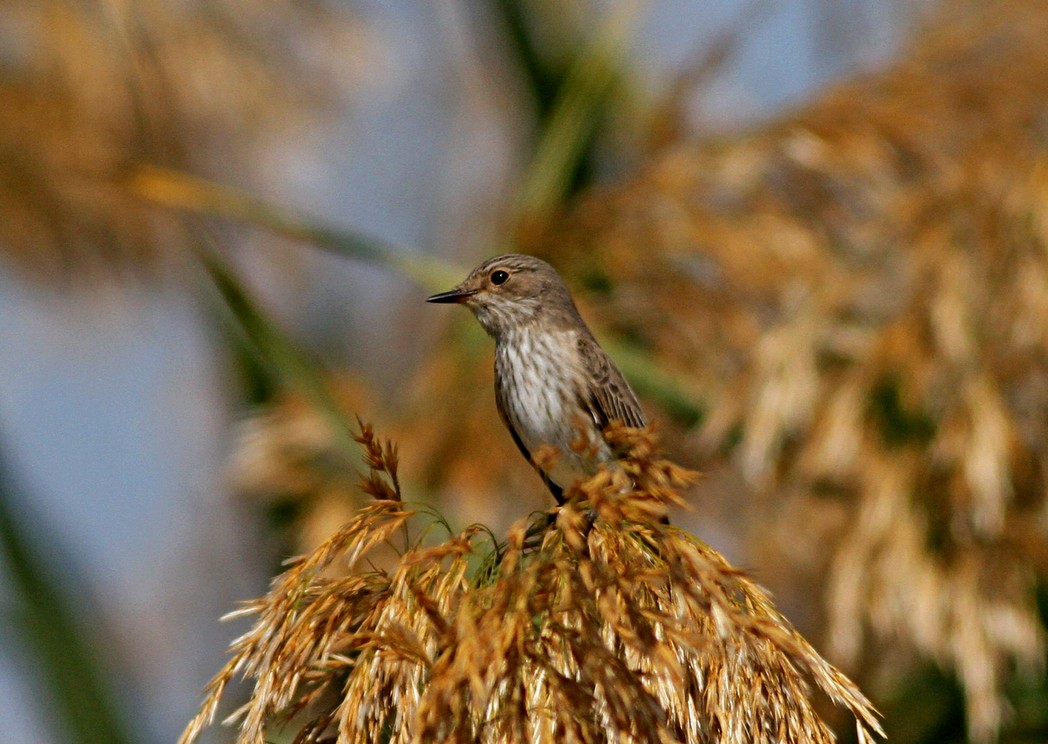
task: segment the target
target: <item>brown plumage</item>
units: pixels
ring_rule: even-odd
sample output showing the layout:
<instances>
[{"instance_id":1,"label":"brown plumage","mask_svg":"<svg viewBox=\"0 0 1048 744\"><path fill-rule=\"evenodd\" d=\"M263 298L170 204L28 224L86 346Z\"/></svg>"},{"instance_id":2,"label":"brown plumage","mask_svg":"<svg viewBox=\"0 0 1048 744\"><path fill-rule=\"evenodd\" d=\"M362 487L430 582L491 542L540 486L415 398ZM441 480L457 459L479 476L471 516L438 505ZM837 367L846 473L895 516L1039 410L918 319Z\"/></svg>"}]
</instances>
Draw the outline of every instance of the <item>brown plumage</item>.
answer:
<instances>
[{"instance_id":1,"label":"brown plumage","mask_svg":"<svg viewBox=\"0 0 1048 744\"><path fill-rule=\"evenodd\" d=\"M505 254L481 263L456 289L429 297L427 301L465 304L496 342L495 379L497 409L519 449L538 472L559 503L563 500L563 491L574 481L593 473L599 463L616 459L603 437L603 429L615 419L631 427L645 427L646 421L636 396L612 360L598 344L579 313L565 284L552 266L542 260L522 254ZM538 462L535 455L544 444L555 448L557 455L552 464Z\"/></svg>"}]
</instances>

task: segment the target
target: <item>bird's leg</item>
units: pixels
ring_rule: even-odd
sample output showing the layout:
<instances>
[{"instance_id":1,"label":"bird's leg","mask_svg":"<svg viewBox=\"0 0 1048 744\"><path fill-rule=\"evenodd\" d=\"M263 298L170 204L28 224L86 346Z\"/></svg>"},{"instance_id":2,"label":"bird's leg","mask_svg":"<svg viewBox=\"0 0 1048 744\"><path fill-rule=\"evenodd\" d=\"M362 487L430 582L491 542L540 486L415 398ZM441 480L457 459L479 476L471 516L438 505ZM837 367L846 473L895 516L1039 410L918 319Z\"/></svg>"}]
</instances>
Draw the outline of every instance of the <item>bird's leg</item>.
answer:
<instances>
[{"instance_id":1,"label":"bird's leg","mask_svg":"<svg viewBox=\"0 0 1048 744\"><path fill-rule=\"evenodd\" d=\"M540 516L533 521L526 531L522 547L523 549L528 550L537 548L541 545L545 532L549 530L555 523L560 508L558 505L546 513L544 518Z\"/></svg>"}]
</instances>

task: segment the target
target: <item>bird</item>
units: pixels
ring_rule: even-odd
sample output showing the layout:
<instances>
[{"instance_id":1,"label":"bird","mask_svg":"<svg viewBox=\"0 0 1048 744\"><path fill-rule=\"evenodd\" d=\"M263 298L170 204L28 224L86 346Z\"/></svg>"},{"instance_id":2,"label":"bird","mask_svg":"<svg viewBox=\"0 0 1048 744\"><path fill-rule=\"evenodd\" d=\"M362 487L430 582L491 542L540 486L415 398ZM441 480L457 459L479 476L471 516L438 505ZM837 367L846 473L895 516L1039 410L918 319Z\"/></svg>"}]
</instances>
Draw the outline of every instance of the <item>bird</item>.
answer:
<instances>
[{"instance_id":1,"label":"bird","mask_svg":"<svg viewBox=\"0 0 1048 744\"><path fill-rule=\"evenodd\" d=\"M567 287L553 265L530 255L508 253L483 261L454 289L427 297L429 303L455 303L465 305L495 342L495 395L498 412L520 452L538 473L558 504L564 504L566 488L597 471L600 464L618 459L602 434L613 420L638 429L646 426L645 416L636 395L617 366L594 337L579 312ZM553 447L554 458L539 456L543 447Z\"/></svg>"}]
</instances>

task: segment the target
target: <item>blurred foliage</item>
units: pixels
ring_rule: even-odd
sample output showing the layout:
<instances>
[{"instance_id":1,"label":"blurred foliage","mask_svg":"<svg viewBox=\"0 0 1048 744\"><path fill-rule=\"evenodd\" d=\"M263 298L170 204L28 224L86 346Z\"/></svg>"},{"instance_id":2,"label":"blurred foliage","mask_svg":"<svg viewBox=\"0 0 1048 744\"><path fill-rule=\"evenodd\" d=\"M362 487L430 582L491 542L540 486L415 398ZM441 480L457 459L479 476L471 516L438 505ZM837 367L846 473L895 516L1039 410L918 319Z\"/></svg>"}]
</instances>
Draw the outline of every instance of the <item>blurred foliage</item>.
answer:
<instances>
[{"instance_id":1,"label":"blurred foliage","mask_svg":"<svg viewBox=\"0 0 1048 744\"><path fill-rule=\"evenodd\" d=\"M334 398L319 364L308 357L286 333L280 331L278 326L261 308L223 262L202 245L198 250L200 259L217 292L221 305L231 323L235 324L234 332L241 334L249 350L280 384L304 396L312 409L320 413L330 430L329 435L346 456L355 451L352 425Z\"/></svg>"},{"instance_id":2,"label":"blurred foliage","mask_svg":"<svg viewBox=\"0 0 1048 744\"><path fill-rule=\"evenodd\" d=\"M314 60L337 57L338 50L358 34L349 14L318 3L295 3L283 0L261 4L245 0L218 0L206 3L72 3L61 0L16 0L0 7L6 32L0 39L0 197L4 218L0 222L1 259L43 282L76 284L119 276L142 278L153 276L186 248L176 229L121 186L124 171L139 161L179 167L205 166L245 171L253 158L252 145L274 129L291 128L300 117L313 115L334 90L335 70ZM221 161L217 161L206 145L213 136L222 138ZM243 137L244 122L251 122L253 140ZM315 55L300 53L311 45Z\"/></svg>"},{"instance_id":3,"label":"blurred foliage","mask_svg":"<svg viewBox=\"0 0 1048 744\"><path fill-rule=\"evenodd\" d=\"M622 71L627 44L636 28L637 20L642 17L643 3L618 3L606 14L593 37L582 49L557 86L557 93L546 112L541 105L543 99L539 90L540 135L518 195L518 217L524 224L545 222L553 211L561 207L568 196L584 184L582 169L595 141L597 128L611 106L610 93Z\"/></svg>"},{"instance_id":4,"label":"blurred foliage","mask_svg":"<svg viewBox=\"0 0 1048 744\"><path fill-rule=\"evenodd\" d=\"M545 223L559 205L590 183L595 169L592 161L601 132L615 106L613 95L615 87L626 84L627 67L623 64L628 43L644 15L644 3L618 3L598 15L589 3L576 0L555 4L544 0L490 0L489 4L505 28L507 40L533 102L537 124L535 147L517 197L517 228L526 230Z\"/></svg>"},{"instance_id":5,"label":"blurred foliage","mask_svg":"<svg viewBox=\"0 0 1048 744\"><path fill-rule=\"evenodd\" d=\"M323 225L316 218L292 213L245 191L179 171L148 166L139 166L132 171L126 182L128 190L149 202L174 210L185 210L195 214L232 220L249 225L261 226L290 239L307 242L341 256L367 262L393 271L434 292L452 286L463 278L464 271L441 259L422 254L405 247L387 244L373 237Z\"/></svg>"},{"instance_id":6,"label":"blurred foliage","mask_svg":"<svg viewBox=\"0 0 1048 744\"><path fill-rule=\"evenodd\" d=\"M0 635L16 638L23 654L31 656L31 676L41 692L40 710L47 711L49 717L60 725L67 741L118 744L132 741L111 699L109 686L98 651L91 647L85 624L87 617L62 588L55 573L43 558L42 550L45 545L52 558L60 553L52 543L54 539L42 537L40 525L31 524L20 505L25 499L18 489L4 449L0 445L0 564L5 570L5 587L13 598L0 609L4 620ZM16 518L16 509L24 513Z\"/></svg>"}]
</instances>

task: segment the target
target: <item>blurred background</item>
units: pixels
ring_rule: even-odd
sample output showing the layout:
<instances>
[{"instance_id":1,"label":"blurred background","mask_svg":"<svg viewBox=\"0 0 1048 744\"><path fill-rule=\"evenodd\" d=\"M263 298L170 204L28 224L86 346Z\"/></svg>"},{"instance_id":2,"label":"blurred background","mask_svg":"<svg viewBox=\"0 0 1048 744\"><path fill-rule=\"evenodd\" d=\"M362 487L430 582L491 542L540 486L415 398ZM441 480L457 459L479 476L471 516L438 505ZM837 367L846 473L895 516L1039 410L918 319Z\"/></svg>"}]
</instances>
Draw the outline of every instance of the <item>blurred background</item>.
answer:
<instances>
[{"instance_id":1,"label":"blurred background","mask_svg":"<svg viewBox=\"0 0 1048 744\"><path fill-rule=\"evenodd\" d=\"M1048 742L1045 634L1048 593L1048 6L1038 0L652 0L218 1L210 2L10 0L0 3L0 712L4 742L169 742L178 737L241 625L216 620L239 601L262 593L283 559L316 545L359 505L355 415L400 444L405 493L438 506L456 528L478 520L499 530L547 502L543 489L499 425L491 390L491 344L464 310L424 305L426 294L451 287L480 259L510 249L540 254L561 269L595 331L636 387L674 459L704 473L678 522L754 574L803 633L876 701L893 742Z\"/></svg>"}]
</instances>

